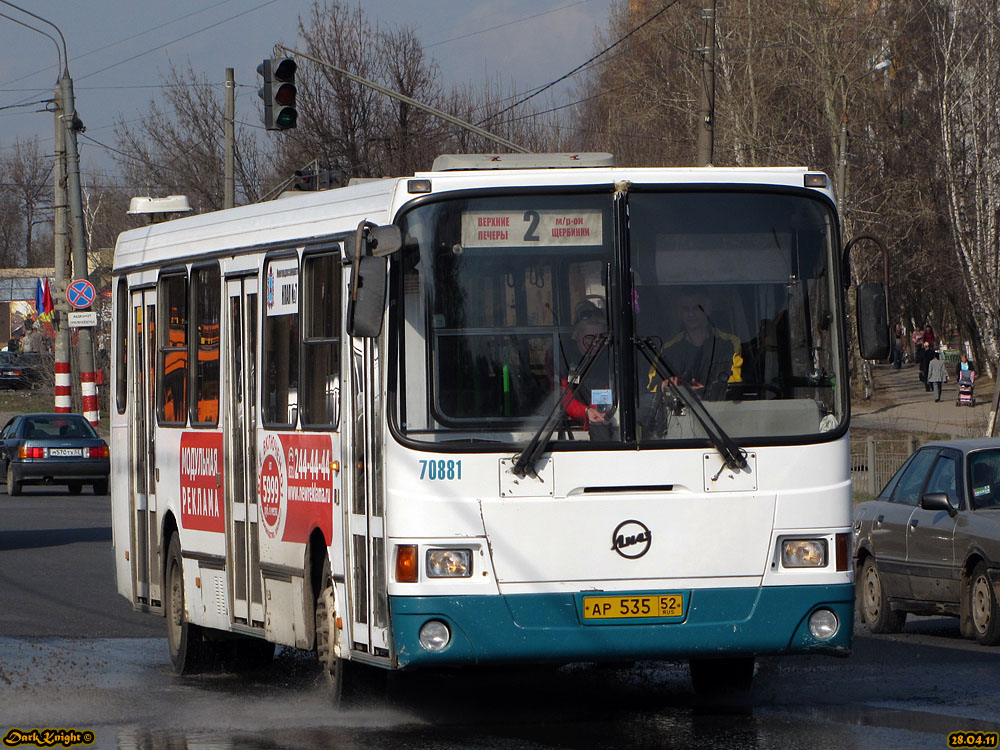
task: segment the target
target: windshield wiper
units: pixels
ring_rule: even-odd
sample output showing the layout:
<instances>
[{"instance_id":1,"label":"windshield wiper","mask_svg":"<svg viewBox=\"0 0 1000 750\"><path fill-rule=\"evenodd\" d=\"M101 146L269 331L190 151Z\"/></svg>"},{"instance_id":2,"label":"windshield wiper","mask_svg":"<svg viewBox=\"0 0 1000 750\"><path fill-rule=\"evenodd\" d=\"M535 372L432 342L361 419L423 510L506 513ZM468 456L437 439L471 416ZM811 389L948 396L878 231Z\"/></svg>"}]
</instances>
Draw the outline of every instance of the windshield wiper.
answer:
<instances>
[{"instance_id":1,"label":"windshield wiper","mask_svg":"<svg viewBox=\"0 0 1000 750\"><path fill-rule=\"evenodd\" d=\"M600 334L593 341L578 364L570 370L566 385L562 390L548 417L523 450L515 456L511 471L515 476L522 478L529 472L535 477L534 467L538 458L547 448L553 432L565 414L567 408L583 379L596 360L597 356L609 340L608 334Z\"/></svg>"},{"instance_id":2,"label":"windshield wiper","mask_svg":"<svg viewBox=\"0 0 1000 750\"><path fill-rule=\"evenodd\" d=\"M713 418L701 400L688 385L679 379L674 370L645 338L635 337L633 342L657 373L663 382L667 384L674 396L679 399L698 420L727 467L734 471L739 471L747 468L746 454Z\"/></svg>"}]
</instances>

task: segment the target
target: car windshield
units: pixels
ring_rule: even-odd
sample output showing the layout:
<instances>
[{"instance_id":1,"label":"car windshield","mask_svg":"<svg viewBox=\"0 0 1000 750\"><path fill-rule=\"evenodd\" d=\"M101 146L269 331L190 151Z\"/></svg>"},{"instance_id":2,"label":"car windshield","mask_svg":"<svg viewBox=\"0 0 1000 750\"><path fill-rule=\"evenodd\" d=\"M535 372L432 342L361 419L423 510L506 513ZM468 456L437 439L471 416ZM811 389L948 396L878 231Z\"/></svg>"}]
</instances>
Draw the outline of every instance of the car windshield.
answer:
<instances>
[{"instance_id":1,"label":"car windshield","mask_svg":"<svg viewBox=\"0 0 1000 750\"><path fill-rule=\"evenodd\" d=\"M830 209L808 194L651 190L629 194L624 212L610 194L514 195L442 200L423 204L403 215L404 250L394 261L395 287L401 294L394 338L397 356L395 420L400 432L411 439L440 443L528 443L554 413L561 419L552 436L553 446L569 447L573 439L640 445L709 439L715 432L744 442L816 435L838 428L845 416L833 220ZM607 341L575 390L564 387L591 344L603 335Z\"/></svg>"},{"instance_id":2,"label":"car windshield","mask_svg":"<svg viewBox=\"0 0 1000 750\"><path fill-rule=\"evenodd\" d=\"M25 439L94 438L98 437L92 426L83 418L55 416L53 417L31 417L26 419L23 434Z\"/></svg>"}]
</instances>

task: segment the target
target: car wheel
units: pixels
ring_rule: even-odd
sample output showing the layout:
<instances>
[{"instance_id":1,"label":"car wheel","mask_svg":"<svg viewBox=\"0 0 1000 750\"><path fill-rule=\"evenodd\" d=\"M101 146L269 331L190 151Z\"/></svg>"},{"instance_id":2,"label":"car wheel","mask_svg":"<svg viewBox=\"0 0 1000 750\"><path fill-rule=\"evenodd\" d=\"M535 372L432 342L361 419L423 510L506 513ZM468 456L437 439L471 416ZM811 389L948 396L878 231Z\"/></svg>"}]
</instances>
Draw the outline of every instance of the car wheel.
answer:
<instances>
[{"instance_id":1,"label":"car wheel","mask_svg":"<svg viewBox=\"0 0 1000 750\"><path fill-rule=\"evenodd\" d=\"M71 483L67 485L69 494L73 495L77 495L81 493L82 489L82 483Z\"/></svg>"},{"instance_id":2,"label":"car wheel","mask_svg":"<svg viewBox=\"0 0 1000 750\"><path fill-rule=\"evenodd\" d=\"M178 536L174 534L171 538L168 550L165 579L165 605L169 654L175 670L179 674L189 674L204 670L209 656L209 650L200 627L186 621L183 584L182 561Z\"/></svg>"},{"instance_id":3,"label":"car wheel","mask_svg":"<svg viewBox=\"0 0 1000 750\"><path fill-rule=\"evenodd\" d=\"M22 488L22 482L17 477L14 468L12 464L8 464L7 473L7 488L9 496L17 496L21 494Z\"/></svg>"},{"instance_id":4,"label":"car wheel","mask_svg":"<svg viewBox=\"0 0 1000 750\"><path fill-rule=\"evenodd\" d=\"M109 483L107 479L99 481L92 484L93 494L98 495L105 495L108 493Z\"/></svg>"},{"instance_id":5,"label":"car wheel","mask_svg":"<svg viewBox=\"0 0 1000 750\"><path fill-rule=\"evenodd\" d=\"M858 595L860 613L867 627L872 633L879 634L899 632L904 624L906 616L905 612L892 611L880 575L873 557L869 557L865 560L862 570Z\"/></svg>"},{"instance_id":6,"label":"car wheel","mask_svg":"<svg viewBox=\"0 0 1000 750\"><path fill-rule=\"evenodd\" d=\"M998 604L996 595L988 575L985 563L981 562L975 568L970 581L970 593L969 597L970 617L975 638L980 644L990 646L1000 644L1000 608Z\"/></svg>"}]
</instances>

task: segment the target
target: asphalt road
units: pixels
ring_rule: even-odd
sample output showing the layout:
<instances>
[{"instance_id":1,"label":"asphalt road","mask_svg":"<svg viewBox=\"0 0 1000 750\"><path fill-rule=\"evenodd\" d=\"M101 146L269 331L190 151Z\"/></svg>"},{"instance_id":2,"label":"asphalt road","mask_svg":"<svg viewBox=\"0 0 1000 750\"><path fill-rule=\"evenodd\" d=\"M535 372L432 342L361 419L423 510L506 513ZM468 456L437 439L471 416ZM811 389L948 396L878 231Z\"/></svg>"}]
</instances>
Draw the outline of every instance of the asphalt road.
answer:
<instances>
[{"instance_id":1,"label":"asphalt road","mask_svg":"<svg viewBox=\"0 0 1000 750\"><path fill-rule=\"evenodd\" d=\"M249 674L225 673L179 678L170 670L162 618L135 612L114 590L108 497L49 495L43 489L29 488L21 498L0 495L0 734L15 728L75 728L93 731L97 748L594 748L724 747L729 748L943 748L949 732L963 730L1000 731L1000 649L986 649L961 638L954 619L914 618L901 635L873 637L858 629L852 657L760 658L753 690L746 698L725 704L697 699L692 693L685 664L646 662L601 667L589 663L542 669L500 670L402 676L388 684L362 679L368 691L346 709L332 710L322 690L310 655L283 649L269 667Z\"/></svg>"}]
</instances>

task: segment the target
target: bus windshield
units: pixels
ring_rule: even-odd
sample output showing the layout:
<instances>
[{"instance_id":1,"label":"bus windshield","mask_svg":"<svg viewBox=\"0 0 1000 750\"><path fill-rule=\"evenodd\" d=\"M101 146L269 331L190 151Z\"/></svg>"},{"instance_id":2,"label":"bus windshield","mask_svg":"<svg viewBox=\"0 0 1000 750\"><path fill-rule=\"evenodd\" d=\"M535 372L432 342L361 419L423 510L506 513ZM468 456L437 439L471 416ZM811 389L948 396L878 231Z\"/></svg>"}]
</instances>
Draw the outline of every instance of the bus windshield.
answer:
<instances>
[{"instance_id":1,"label":"bus windshield","mask_svg":"<svg viewBox=\"0 0 1000 750\"><path fill-rule=\"evenodd\" d=\"M555 417L550 446L558 450L595 440L606 445L662 446L683 441L706 442L716 426L725 437L741 442L815 439L839 427L846 417L839 299L835 269L837 241L832 207L806 193L713 189L634 189L630 194L510 194L441 200L416 206L400 218L405 246L393 265L400 303L395 306L395 426L405 438L435 443L523 445Z\"/></svg>"}]
</instances>

